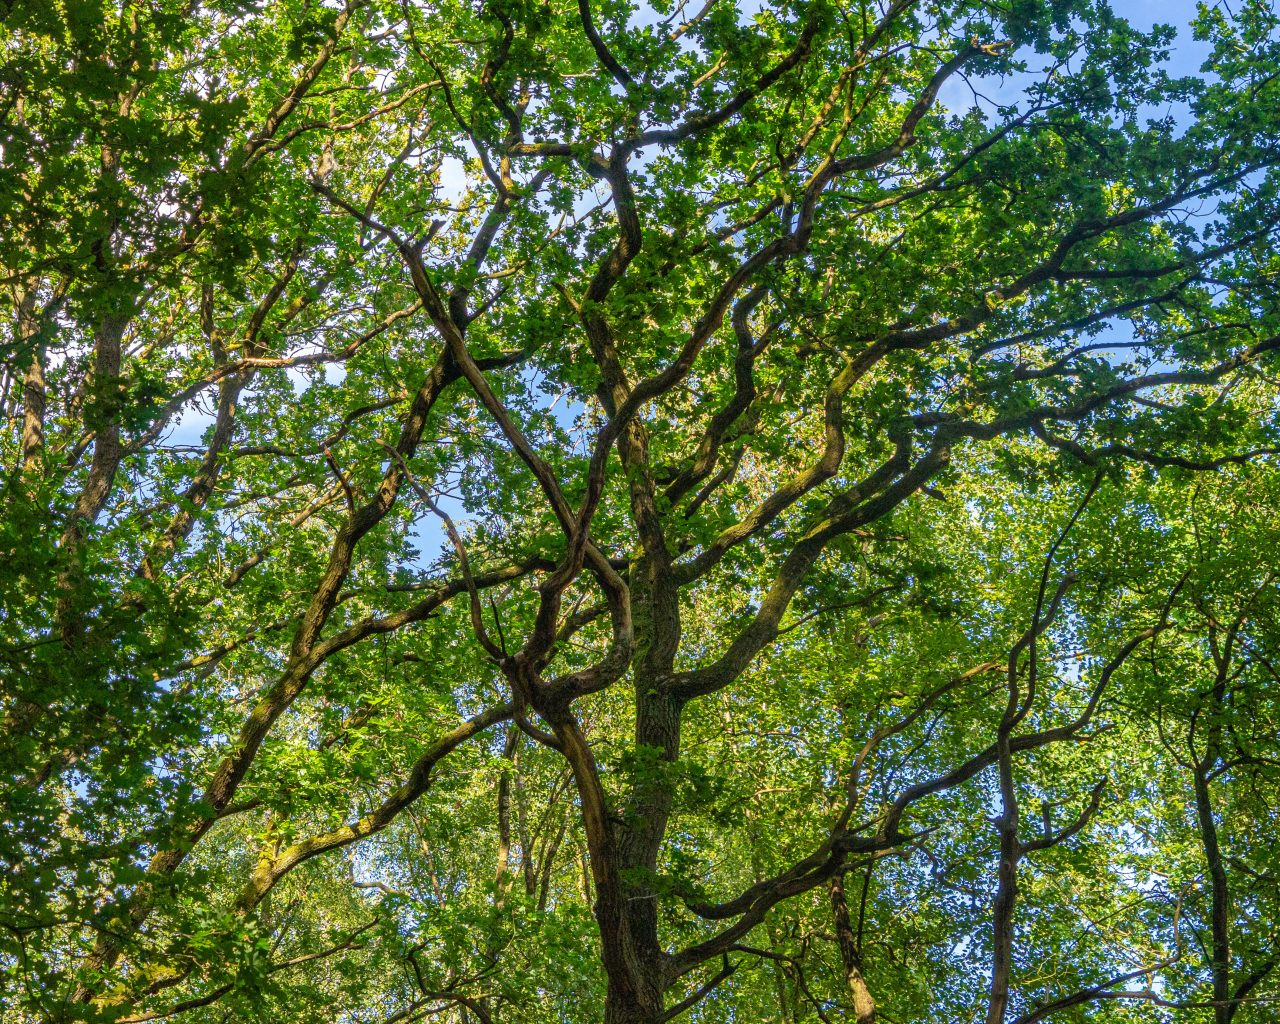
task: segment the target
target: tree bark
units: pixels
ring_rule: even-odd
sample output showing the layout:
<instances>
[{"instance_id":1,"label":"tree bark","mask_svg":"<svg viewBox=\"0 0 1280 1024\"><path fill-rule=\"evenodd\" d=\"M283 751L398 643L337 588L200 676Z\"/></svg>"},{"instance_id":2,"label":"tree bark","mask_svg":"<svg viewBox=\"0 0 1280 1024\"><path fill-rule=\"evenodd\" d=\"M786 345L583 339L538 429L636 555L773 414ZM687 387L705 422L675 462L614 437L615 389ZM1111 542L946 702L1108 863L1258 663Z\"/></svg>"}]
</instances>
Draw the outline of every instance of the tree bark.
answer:
<instances>
[{"instance_id":1,"label":"tree bark","mask_svg":"<svg viewBox=\"0 0 1280 1024\"><path fill-rule=\"evenodd\" d=\"M1231 1024L1237 1005L1231 1001L1232 958L1230 928L1230 889L1220 845L1208 777L1220 760L1222 751L1222 720L1230 658L1215 651L1218 671L1210 701L1204 757L1197 760L1193 742L1191 751L1194 767L1194 790L1198 827L1210 883L1210 922L1212 954L1211 972L1213 981L1214 1016L1215 1024ZM1233 637L1228 637L1228 651Z\"/></svg>"},{"instance_id":2,"label":"tree bark","mask_svg":"<svg viewBox=\"0 0 1280 1024\"><path fill-rule=\"evenodd\" d=\"M554 723L556 737L572 769L579 794L589 853L590 866L596 893L594 911L601 942L601 959L608 981L604 1017L605 1024L659 1024L664 1016L664 994L667 980L663 956L656 943L646 940L650 920L656 929L656 909L637 910L637 903L654 903L653 899L637 899L637 888L624 881L619 853L616 818L610 814L594 757L577 721L567 715Z\"/></svg>"},{"instance_id":3,"label":"tree bark","mask_svg":"<svg viewBox=\"0 0 1280 1024\"><path fill-rule=\"evenodd\" d=\"M829 892L837 939L845 974L846 983L853 1006L853 1020L858 1024L874 1024L876 1017L876 1005L862 973L862 960L858 937L851 924L842 875L839 871L830 879Z\"/></svg>"},{"instance_id":4,"label":"tree bark","mask_svg":"<svg viewBox=\"0 0 1280 1024\"><path fill-rule=\"evenodd\" d=\"M44 449L44 424L47 398L43 362L43 354L39 346L34 346L22 383L23 426L21 468L28 487L34 489L40 473ZM26 288L17 300L19 341L22 348L38 334L39 326L35 319L35 291Z\"/></svg>"}]
</instances>

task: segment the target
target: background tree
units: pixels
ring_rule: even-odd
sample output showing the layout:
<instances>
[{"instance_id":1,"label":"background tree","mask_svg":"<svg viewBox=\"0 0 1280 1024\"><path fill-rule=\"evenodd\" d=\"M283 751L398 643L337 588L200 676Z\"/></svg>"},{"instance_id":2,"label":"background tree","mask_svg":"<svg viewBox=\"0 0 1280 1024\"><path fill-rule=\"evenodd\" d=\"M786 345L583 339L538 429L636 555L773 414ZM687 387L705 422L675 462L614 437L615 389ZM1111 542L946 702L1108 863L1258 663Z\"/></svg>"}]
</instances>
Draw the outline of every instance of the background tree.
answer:
<instances>
[{"instance_id":1,"label":"background tree","mask_svg":"<svg viewBox=\"0 0 1280 1024\"><path fill-rule=\"evenodd\" d=\"M1274 995L1275 504L1280 18L1267 2L1202 10L1194 26L1206 63L1186 79L1163 70L1173 29L1137 30L1100 2L790 4L767 7L374 1L12 3L4 4L0 276L6 289L0 645L3 697L0 947L4 1020L662 1021L671 1020L1265 1020Z\"/></svg>"}]
</instances>

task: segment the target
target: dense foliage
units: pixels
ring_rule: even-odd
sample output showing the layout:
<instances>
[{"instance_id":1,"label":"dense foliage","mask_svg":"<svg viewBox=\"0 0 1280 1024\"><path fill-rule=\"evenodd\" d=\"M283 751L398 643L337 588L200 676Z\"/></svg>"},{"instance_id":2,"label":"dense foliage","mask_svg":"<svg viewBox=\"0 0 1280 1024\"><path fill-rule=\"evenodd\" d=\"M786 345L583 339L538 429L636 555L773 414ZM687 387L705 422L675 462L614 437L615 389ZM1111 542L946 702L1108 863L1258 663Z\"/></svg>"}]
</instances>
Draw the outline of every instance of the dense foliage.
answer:
<instances>
[{"instance_id":1,"label":"dense foliage","mask_svg":"<svg viewBox=\"0 0 1280 1024\"><path fill-rule=\"evenodd\" d=\"M1267 0L1202 7L1194 26L1137 30L1100 0L788 0L772 5L680 0L1 0L0 5L0 407L0 1022L590 1022L1265 1022L1280 1001L1280 379L1280 12ZM1172 73L1174 39L1204 58L1197 74Z\"/></svg>"}]
</instances>

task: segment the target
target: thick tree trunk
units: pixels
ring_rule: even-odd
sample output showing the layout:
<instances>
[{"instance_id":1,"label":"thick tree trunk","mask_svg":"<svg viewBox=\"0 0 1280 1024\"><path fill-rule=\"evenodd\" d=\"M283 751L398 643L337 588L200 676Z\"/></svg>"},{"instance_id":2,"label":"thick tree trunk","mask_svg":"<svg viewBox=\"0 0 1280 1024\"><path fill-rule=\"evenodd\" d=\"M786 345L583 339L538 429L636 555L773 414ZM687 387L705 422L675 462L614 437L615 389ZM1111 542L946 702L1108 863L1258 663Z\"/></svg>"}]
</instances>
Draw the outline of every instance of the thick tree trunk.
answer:
<instances>
[{"instance_id":1,"label":"thick tree trunk","mask_svg":"<svg viewBox=\"0 0 1280 1024\"><path fill-rule=\"evenodd\" d=\"M624 882L621 887L624 897L618 920L622 930L618 938L625 978L610 970L604 1024L660 1024L666 1012L664 998L668 980L658 933L657 894L645 880L658 870L659 854L673 805L672 779L662 768L678 760L683 702L638 672L636 687L636 747L657 752L658 770L635 783L622 818L626 824L617 829L617 862ZM606 924L599 902L596 910L605 936Z\"/></svg>"},{"instance_id":2,"label":"thick tree trunk","mask_svg":"<svg viewBox=\"0 0 1280 1024\"><path fill-rule=\"evenodd\" d=\"M678 760L682 704L653 685L645 685L642 676L636 686L636 748L657 752L658 763L653 774L647 773L635 782L622 816L624 824L618 831L619 866L628 882L629 896L627 914L632 941L646 956L657 959L659 952L656 893L645 880L657 872L660 851L673 805L672 779L665 767Z\"/></svg>"},{"instance_id":3,"label":"thick tree trunk","mask_svg":"<svg viewBox=\"0 0 1280 1024\"><path fill-rule=\"evenodd\" d=\"M663 1017L666 980L663 958L655 939L646 942L651 915L638 913L636 903L654 901L635 899L640 889L624 880L621 868L624 861L618 851L616 819L610 814L592 752L576 721L569 715L553 723L563 752L572 767L579 794L596 896L594 911L601 941L601 959L608 982L604 1018L605 1024L657 1024Z\"/></svg>"},{"instance_id":4,"label":"thick tree trunk","mask_svg":"<svg viewBox=\"0 0 1280 1024\"><path fill-rule=\"evenodd\" d=\"M617 985L610 979L607 992L604 1017L604 1024L660 1024L664 1015L663 986L659 971L647 970L644 964L636 962L631 972L633 976L625 984Z\"/></svg>"}]
</instances>

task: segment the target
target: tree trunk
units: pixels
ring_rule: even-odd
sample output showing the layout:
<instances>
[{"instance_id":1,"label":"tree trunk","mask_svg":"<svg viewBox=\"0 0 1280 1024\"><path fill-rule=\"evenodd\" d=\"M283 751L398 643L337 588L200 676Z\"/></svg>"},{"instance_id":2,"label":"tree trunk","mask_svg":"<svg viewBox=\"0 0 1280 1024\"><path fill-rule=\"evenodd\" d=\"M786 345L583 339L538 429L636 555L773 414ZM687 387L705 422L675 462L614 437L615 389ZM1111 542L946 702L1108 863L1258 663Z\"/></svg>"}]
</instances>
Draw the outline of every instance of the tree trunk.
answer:
<instances>
[{"instance_id":1,"label":"tree trunk","mask_svg":"<svg viewBox=\"0 0 1280 1024\"><path fill-rule=\"evenodd\" d=\"M18 336L21 350L25 352L26 344L33 343L27 369L22 381L23 426L22 431L22 472L32 493L37 490L44 452L44 427L47 399L42 352L40 346L33 344L40 327L35 318L36 293L32 287L22 290L15 303L18 310Z\"/></svg>"},{"instance_id":2,"label":"tree trunk","mask_svg":"<svg viewBox=\"0 0 1280 1024\"><path fill-rule=\"evenodd\" d=\"M594 911L601 941L601 958L608 982L604 1016L605 1024L659 1024L664 1014L665 968L656 941L645 941L651 924L656 924L656 917L637 913L636 904L654 902L635 898L644 888L624 881L615 835L616 821L610 814L593 755L577 723L570 715L553 722L562 751L572 767L579 794L596 896Z\"/></svg>"},{"instance_id":3,"label":"tree trunk","mask_svg":"<svg viewBox=\"0 0 1280 1024\"><path fill-rule=\"evenodd\" d=\"M660 977L632 979L642 981L643 986L628 985L616 986L611 978L607 992L604 1017L604 1024L661 1024L665 1011L662 993L663 986ZM639 975L647 973L638 963L633 973Z\"/></svg>"},{"instance_id":4,"label":"tree trunk","mask_svg":"<svg viewBox=\"0 0 1280 1024\"><path fill-rule=\"evenodd\" d=\"M1193 742L1191 749L1194 769L1194 790L1198 828L1210 883L1210 922L1212 942L1212 972L1215 1024L1231 1024L1237 1007L1231 1002L1232 959L1230 925L1230 892L1209 785L1210 774L1219 762L1222 754L1222 724L1229 659L1227 655L1218 655L1215 649L1218 672L1211 696L1204 756L1197 761Z\"/></svg>"},{"instance_id":5,"label":"tree trunk","mask_svg":"<svg viewBox=\"0 0 1280 1024\"><path fill-rule=\"evenodd\" d=\"M673 802L672 780L660 766L656 773L636 779L622 814L609 822L608 832L617 839L611 848L613 888L605 887L598 872L596 914L599 923L608 982L605 1017L606 1024L658 1024L665 1015L664 994L669 980L658 934L657 893L650 881L658 867L659 853ZM647 682L643 673L636 675L636 744L639 749L657 750L661 767L672 763L678 759L682 702ZM597 868L596 860L604 850L592 849L593 871Z\"/></svg>"},{"instance_id":6,"label":"tree trunk","mask_svg":"<svg viewBox=\"0 0 1280 1024\"><path fill-rule=\"evenodd\" d=\"M860 1024L874 1024L876 1016L876 1006L862 973L861 953L857 937L851 924L842 875L838 872L830 881L829 889L836 934L841 954L847 985L854 1009L853 1020Z\"/></svg>"}]
</instances>

